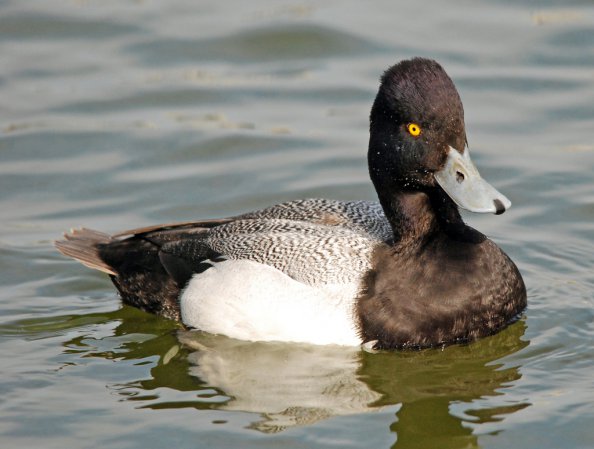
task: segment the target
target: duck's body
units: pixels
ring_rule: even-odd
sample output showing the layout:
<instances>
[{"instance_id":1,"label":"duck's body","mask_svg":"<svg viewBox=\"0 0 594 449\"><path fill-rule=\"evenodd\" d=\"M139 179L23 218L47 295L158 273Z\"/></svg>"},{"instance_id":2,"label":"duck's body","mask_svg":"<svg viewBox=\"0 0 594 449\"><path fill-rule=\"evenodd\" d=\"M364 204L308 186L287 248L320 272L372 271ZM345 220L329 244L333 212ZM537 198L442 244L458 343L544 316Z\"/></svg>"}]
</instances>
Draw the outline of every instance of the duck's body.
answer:
<instances>
[{"instance_id":1,"label":"duck's body","mask_svg":"<svg viewBox=\"0 0 594 449\"><path fill-rule=\"evenodd\" d=\"M125 303L181 321L190 327L245 340L277 340L329 344L356 345L372 341L380 348L424 347L469 340L496 332L516 317L526 304L525 286L515 265L494 243L462 222L456 204L474 211L501 213L510 205L508 200L479 178L466 150L462 107L452 82L436 62L418 59L398 64L385 73L372 113L369 158L370 173L381 202L345 202L319 199L294 201L231 218L151 227L124 232L113 237L89 230L74 231L56 245L61 252L110 274Z\"/></svg>"}]
</instances>

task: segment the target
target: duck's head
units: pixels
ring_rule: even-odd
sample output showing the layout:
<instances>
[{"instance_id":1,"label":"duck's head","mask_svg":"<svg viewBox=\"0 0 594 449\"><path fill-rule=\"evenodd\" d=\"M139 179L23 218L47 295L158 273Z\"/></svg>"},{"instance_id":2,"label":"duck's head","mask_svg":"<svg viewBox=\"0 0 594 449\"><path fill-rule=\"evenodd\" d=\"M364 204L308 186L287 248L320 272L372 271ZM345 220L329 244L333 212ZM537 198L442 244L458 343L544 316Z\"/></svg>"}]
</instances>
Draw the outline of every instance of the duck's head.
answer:
<instances>
[{"instance_id":1,"label":"duck's head","mask_svg":"<svg viewBox=\"0 0 594 449\"><path fill-rule=\"evenodd\" d=\"M512 203L482 178L470 158L466 136L462 102L452 81L440 65L432 60L416 58L399 62L387 70L382 77L380 87L371 111L370 124L370 141L368 157L371 178L383 203L392 195L402 192L422 192L433 198L448 197L459 207L474 212L502 214Z\"/></svg>"}]
</instances>

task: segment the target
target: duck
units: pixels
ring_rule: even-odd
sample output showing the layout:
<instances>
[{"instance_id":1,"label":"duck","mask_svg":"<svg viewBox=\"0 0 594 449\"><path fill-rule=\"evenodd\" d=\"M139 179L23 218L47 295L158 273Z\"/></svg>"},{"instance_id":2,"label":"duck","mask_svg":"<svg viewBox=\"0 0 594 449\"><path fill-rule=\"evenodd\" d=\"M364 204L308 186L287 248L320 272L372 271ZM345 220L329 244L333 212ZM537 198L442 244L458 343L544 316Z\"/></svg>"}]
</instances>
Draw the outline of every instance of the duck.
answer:
<instances>
[{"instance_id":1,"label":"duck","mask_svg":"<svg viewBox=\"0 0 594 449\"><path fill-rule=\"evenodd\" d=\"M455 85L438 61L418 57L398 62L384 71L370 114L369 141L367 157L369 173L379 201L316 199L293 200L231 217L155 225L120 232L112 235L86 228L73 229L54 245L62 254L109 275L125 304L181 322L184 327L247 341L277 341L365 347L380 350L419 349L469 342L496 333L518 319L527 304L526 286L516 265L491 239L464 223L459 209L480 213L503 214L512 202L482 178L470 157L465 127L463 105Z\"/></svg>"}]
</instances>

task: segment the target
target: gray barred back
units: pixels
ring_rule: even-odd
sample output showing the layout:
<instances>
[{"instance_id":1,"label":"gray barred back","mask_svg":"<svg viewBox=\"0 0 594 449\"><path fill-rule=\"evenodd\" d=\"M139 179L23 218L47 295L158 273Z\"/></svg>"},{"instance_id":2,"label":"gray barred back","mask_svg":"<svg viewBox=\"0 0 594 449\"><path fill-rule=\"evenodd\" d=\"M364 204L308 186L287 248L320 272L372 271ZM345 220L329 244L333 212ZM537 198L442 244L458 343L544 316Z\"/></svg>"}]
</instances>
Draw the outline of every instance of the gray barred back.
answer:
<instances>
[{"instance_id":1,"label":"gray barred back","mask_svg":"<svg viewBox=\"0 0 594 449\"><path fill-rule=\"evenodd\" d=\"M283 219L299 221L305 221L311 223L335 227L342 227L366 235L371 238L387 242L393 238L392 230L379 203L370 201L343 201L324 199L304 199L282 203L263 209L238 216L237 219L253 219L257 218L266 219Z\"/></svg>"},{"instance_id":2,"label":"gray barred back","mask_svg":"<svg viewBox=\"0 0 594 449\"><path fill-rule=\"evenodd\" d=\"M391 231L379 204L365 201L345 202L327 200L309 199L285 203L237 217L235 221L210 229L204 243L213 250L231 259L246 259L273 266L294 279L309 285L350 283L358 281L371 265L371 255L374 248L391 237Z\"/></svg>"}]
</instances>

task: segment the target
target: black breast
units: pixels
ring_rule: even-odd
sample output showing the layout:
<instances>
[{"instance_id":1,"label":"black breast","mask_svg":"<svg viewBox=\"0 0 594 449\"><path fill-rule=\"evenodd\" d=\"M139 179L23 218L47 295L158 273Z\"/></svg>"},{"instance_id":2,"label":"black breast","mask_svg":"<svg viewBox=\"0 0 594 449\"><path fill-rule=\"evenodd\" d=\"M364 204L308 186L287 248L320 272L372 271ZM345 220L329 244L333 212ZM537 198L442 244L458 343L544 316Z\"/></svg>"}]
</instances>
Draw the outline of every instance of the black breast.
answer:
<instances>
[{"instance_id":1,"label":"black breast","mask_svg":"<svg viewBox=\"0 0 594 449\"><path fill-rule=\"evenodd\" d=\"M364 278L362 294L358 299L357 312L361 336L365 342L377 340L375 347L379 349L398 348L421 348L468 341L495 333L516 318L526 305L526 292L524 284L516 266L495 244L478 232L466 226L466 233L455 239L441 233L413 248L405 245L393 247L385 245L377 248L373 257L373 267Z\"/></svg>"}]
</instances>

